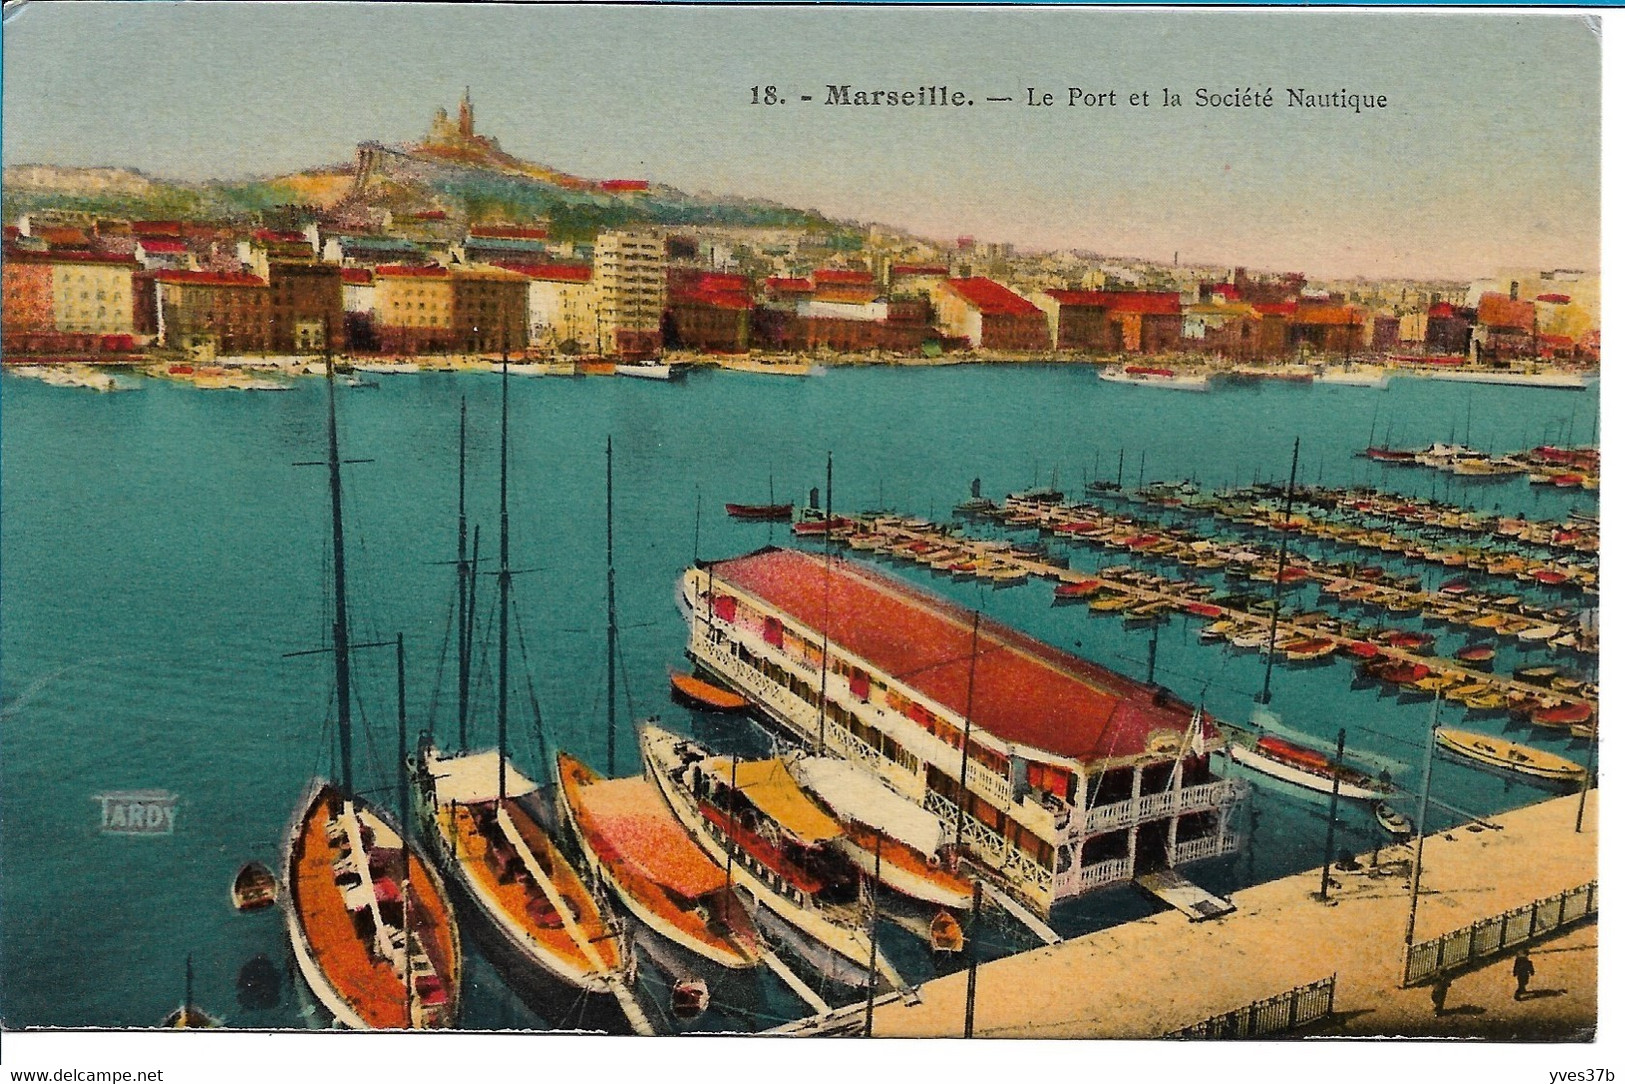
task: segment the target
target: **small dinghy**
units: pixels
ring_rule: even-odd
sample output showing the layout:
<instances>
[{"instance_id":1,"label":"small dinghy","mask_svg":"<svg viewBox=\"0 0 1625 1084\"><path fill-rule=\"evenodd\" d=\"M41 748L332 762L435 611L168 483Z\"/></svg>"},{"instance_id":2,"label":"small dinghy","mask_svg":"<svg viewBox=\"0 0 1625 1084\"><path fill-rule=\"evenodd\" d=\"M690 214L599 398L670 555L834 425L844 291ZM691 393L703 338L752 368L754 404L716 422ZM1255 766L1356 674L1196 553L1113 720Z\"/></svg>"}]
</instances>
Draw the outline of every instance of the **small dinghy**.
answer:
<instances>
[{"instance_id":1,"label":"small dinghy","mask_svg":"<svg viewBox=\"0 0 1625 1084\"><path fill-rule=\"evenodd\" d=\"M247 864L238 872L232 886L231 894L233 906L240 912L261 910L274 904L278 897L278 885L275 877L265 865L256 861Z\"/></svg>"},{"instance_id":2,"label":"small dinghy","mask_svg":"<svg viewBox=\"0 0 1625 1084\"><path fill-rule=\"evenodd\" d=\"M720 713L735 713L743 711L748 707L748 701L743 697L694 676L672 671L670 678L674 698L688 706L699 710Z\"/></svg>"},{"instance_id":3,"label":"small dinghy","mask_svg":"<svg viewBox=\"0 0 1625 1084\"><path fill-rule=\"evenodd\" d=\"M691 1020L703 1014L710 1005L710 993L708 985L702 978L682 979L674 984L671 996L671 1011L674 1016L683 1020Z\"/></svg>"},{"instance_id":4,"label":"small dinghy","mask_svg":"<svg viewBox=\"0 0 1625 1084\"><path fill-rule=\"evenodd\" d=\"M1373 804L1373 812L1380 825L1392 835L1402 838L1411 836L1414 831L1414 825L1410 818L1392 807L1385 801L1378 801Z\"/></svg>"}]
</instances>

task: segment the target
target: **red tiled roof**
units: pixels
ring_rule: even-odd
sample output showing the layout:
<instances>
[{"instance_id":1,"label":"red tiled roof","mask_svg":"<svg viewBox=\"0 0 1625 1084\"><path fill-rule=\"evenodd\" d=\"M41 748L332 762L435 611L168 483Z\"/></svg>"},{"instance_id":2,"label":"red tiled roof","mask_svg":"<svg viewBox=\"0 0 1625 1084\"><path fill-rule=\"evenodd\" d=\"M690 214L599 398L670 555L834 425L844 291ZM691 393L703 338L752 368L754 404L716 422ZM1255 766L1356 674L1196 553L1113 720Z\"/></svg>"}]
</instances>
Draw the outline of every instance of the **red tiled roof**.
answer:
<instances>
[{"instance_id":1,"label":"red tiled roof","mask_svg":"<svg viewBox=\"0 0 1625 1084\"><path fill-rule=\"evenodd\" d=\"M180 237L183 232L183 223L178 220L157 220L131 222L131 232L139 237L152 236Z\"/></svg>"},{"instance_id":2,"label":"red tiled roof","mask_svg":"<svg viewBox=\"0 0 1625 1084\"><path fill-rule=\"evenodd\" d=\"M604 191L613 192L645 191L649 189L649 182L645 180L625 179L608 179L600 182L599 187Z\"/></svg>"},{"instance_id":3,"label":"red tiled roof","mask_svg":"<svg viewBox=\"0 0 1625 1084\"><path fill-rule=\"evenodd\" d=\"M373 273L367 268L340 268L341 281L346 284L364 285L373 282Z\"/></svg>"},{"instance_id":4,"label":"red tiled roof","mask_svg":"<svg viewBox=\"0 0 1625 1084\"><path fill-rule=\"evenodd\" d=\"M252 234L254 240L265 242L294 242L308 244L309 240L304 234L294 231L282 231L266 229L255 229Z\"/></svg>"},{"instance_id":5,"label":"red tiled roof","mask_svg":"<svg viewBox=\"0 0 1625 1084\"><path fill-rule=\"evenodd\" d=\"M796 551L771 549L713 565L717 591L732 587L763 600L811 630L822 630L821 615L829 613L829 639L869 663L883 682L889 674L962 717L967 699L972 614L967 610L861 565L838 559L832 561L826 604L824 559ZM972 725L1004 740L1082 761L1142 753L1153 731L1184 732L1192 710L1137 682L985 618L979 630Z\"/></svg>"},{"instance_id":6,"label":"red tiled roof","mask_svg":"<svg viewBox=\"0 0 1625 1084\"><path fill-rule=\"evenodd\" d=\"M1234 301L1240 298L1240 289L1232 283L1222 282L1213 284L1210 291L1213 296L1222 297L1230 301Z\"/></svg>"},{"instance_id":7,"label":"red tiled roof","mask_svg":"<svg viewBox=\"0 0 1625 1084\"><path fill-rule=\"evenodd\" d=\"M152 276L156 282L185 285L263 287L267 285L265 280L251 274L235 272L187 271L163 271Z\"/></svg>"},{"instance_id":8,"label":"red tiled roof","mask_svg":"<svg viewBox=\"0 0 1625 1084\"><path fill-rule=\"evenodd\" d=\"M1458 315L1456 307L1448 302L1436 302L1429 307L1427 314L1429 318L1452 318Z\"/></svg>"},{"instance_id":9,"label":"red tiled roof","mask_svg":"<svg viewBox=\"0 0 1625 1084\"><path fill-rule=\"evenodd\" d=\"M1512 299L1507 295L1496 293L1486 293L1480 298L1477 313L1477 323L1484 327L1512 328L1528 331L1533 330L1535 313L1533 302Z\"/></svg>"},{"instance_id":10,"label":"red tiled roof","mask_svg":"<svg viewBox=\"0 0 1625 1084\"><path fill-rule=\"evenodd\" d=\"M447 213L443 210L433 209L409 214L402 216L406 218L419 221L438 221L447 219Z\"/></svg>"},{"instance_id":11,"label":"red tiled roof","mask_svg":"<svg viewBox=\"0 0 1625 1084\"><path fill-rule=\"evenodd\" d=\"M765 282L765 288L770 292L783 294L788 293L814 293L814 285L809 279L796 277L769 277Z\"/></svg>"},{"instance_id":12,"label":"red tiled roof","mask_svg":"<svg viewBox=\"0 0 1625 1084\"><path fill-rule=\"evenodd\" d=\"M8 247L5 252L5 260L12 261L34 263L75 263L120 265L134 268L138 266L132 257L113 253L67 250L44 251L12 248Z\"/></svg>"},{"instance_id":13,"label":"red tiled roof","mask_svg":"<svg viewBox=\"0 0 1625 1084\"><path fill-rule=\"evenodd\" d=\"M1570 303L1571 299L1568 295L1553 293L1546 293L1538 296L1535 300L1539 302L1557 304L1566 304Z\"/></svg>"},{"instance_id":14,"label":"red tiled roof","mask_svg":"<svg viewBox=\"0 0 1625 1084\"><path fill-rule=\"evenodd\" d=\"M507 261L498 261L493 265L536 280L562 282L587 282L591 280L593 268L591 264L583 263L526 263Z\"/></svg>"},{"instance_id":15,"label":"red tiled roof","mask_svg":"<svg viewBox=\"0 0 1625 1084\"><path fill-rule=\"evenodd\" d=\"M3 235L5 240L13 240L21 237L21 232L19 228L14 226L3 226Z\"/></svg>"},{"instance_id":16,"label":"red tiled roof","mask_svg":"<svg viewBox=\"0 0 1625 1084\"><path fill-rule=\"evenodd\" d=\"M817 301L847 304L868 304L880 296L879 288L872 284L820 283L814 290Z\"/></svg>"},{"instance_id":17,"label":"red tiled roof","mask_svg":"<svg viewBox=\"0 0 1625 1084\"><path fill-rule=\"evenodd\" d=\"M871 285L874 281L872 275L868 271L837 269L821 269L814 272L812 281L816 285L836 284L853 285Z\"/></svg>"},{"instance_id":18,"label":"red tiled roof","mask_svg":"<svg viewBox=\"0 0 1625 1084\"><path fill-rule=\"evenodd\" d=\"M1005 287L985 277L946 279L947 286L986 315L1041 315L1041 311L1034 305Z\"/></svg>"},{"instance_id":19,"label":"red tiled roof","mask_svg":"<svg viewBox=\"0 0 1625 1084\"><path fill-rule=\"evenodd\" d=\"M374 269L375 276L380 277L403 278L443 278L449 275L448 268L436 265L383 265Z\"/></svg>"},{"instance_id":20,"label":"red tiled roof","mask_svg":"<svg viewBox=\"0 0 1625 1084\"><path fill-rule=\"evenodd\" d=\"M1104 307L1113 312L1146 315L1179 315L1181 311L1180 295L1174 292L1128 291L1089 291L1051 290L1046 292L1063 306Z\"/></svg>"},{"instance_id":21,"label":"red tiled roof","mask_svg":"<svg viewBox=\"0 0 1625 1084\"><path fill-rule=\"evenodd\" d=\"M182 242L178 241L143 238L138 243L145 252L151 254L183 254L187 252L187 246Z\"/></svg>"},{"instance_id":22,"label":"red tiled roof","mask_svg":"<svg viewBox=\"0 0 1625 1084\"><path fill-rule=\"evenodd\" d=\"M947 277L948 270L945 266L899 264L892 267L891 271L892 277L917 276Z\"/></svg>"}]
</instances>

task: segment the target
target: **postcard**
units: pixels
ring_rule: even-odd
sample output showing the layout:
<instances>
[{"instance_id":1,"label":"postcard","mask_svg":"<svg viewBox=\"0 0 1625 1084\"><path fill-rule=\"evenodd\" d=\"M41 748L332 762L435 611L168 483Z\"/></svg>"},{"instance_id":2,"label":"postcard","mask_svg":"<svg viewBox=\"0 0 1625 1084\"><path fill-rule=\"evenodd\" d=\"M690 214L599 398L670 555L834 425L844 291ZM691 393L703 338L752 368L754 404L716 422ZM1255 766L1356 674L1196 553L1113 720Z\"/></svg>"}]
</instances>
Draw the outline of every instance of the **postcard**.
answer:
<instances>
[{"instance_id":1,"label":"postcard","mask_svg":"<svg viewBox=\"0 0 1625 1084\"><path fill-rule=\"evenodd\" d=\"M1219 1040L1483 1040L1533 1079L1598 1035L1602 20L1586 12L316 4L32 4L7 12L3 266L0 925L6 1053L51 1049L52 1080L147 1079L180 1056L202 1080L276 1033L440 1031L631 1036L739 1036L1133 1040L1197 1066ZM39 1044L79 1029L242 1032L228 1047L166 1041L114 1062ZM355 1067L470 1049L346 1039L311 1055Z\"/></svg>"}]
</instances>

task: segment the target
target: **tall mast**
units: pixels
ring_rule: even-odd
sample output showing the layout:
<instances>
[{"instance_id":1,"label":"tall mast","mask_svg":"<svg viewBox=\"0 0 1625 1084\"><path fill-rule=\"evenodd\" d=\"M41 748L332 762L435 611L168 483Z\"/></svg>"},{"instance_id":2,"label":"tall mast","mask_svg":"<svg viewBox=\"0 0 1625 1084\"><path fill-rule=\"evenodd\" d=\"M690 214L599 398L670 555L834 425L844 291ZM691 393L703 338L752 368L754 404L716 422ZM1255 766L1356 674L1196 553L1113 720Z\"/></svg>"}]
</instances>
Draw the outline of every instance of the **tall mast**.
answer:
<instances>
[{"instance_id":1,"label":"tall mast","mask_svg":"<svg viewBox=\"0 0 1625 1084\"><path fill-rule=\"evenodd\" d=\"M499 660L497 704L498 710L498 805L506 798L506 787L509 662L509 617L511 582L509 559L508 467L509 379L506 342L504 338L502 386L502 404L499 485Z\"/></svg>"},{"instance_id":2,"label":"tall mast","mask_svg":"<svg viewBox=\"0 0 1625 1084\"><path fill-rule=\"evenodd\" d=\"M978 609L973 618L968 676L966 705L963 719L962 750L956 806L955 831L955 855L957 859L963 845L963 841L969 756L971 740L971 714L977 653L979 641L980 613Z\"/></svg>"},{"instance_id":3,"label":"tall mast","mask_svg":"<svg viewBox=\"0 0 1625 1084\"><path fill-rule=\"evenodd\" d=\"M606 436L606 590L607 624L606 654L607 662L607 766L609 778L615 776L616 727L616 685L615 674L617 638L613 536L613 465L612 436Z\"/></svg>"},{"instance_id":4,"label":"tall mast","mask_svg":"<svg viewBox=\"0 0 1625 1084\"><path fill-rule=\"evenodd\" d=\"M832 571L830 544L834 518L832 502L832 452L827 452L825 497L824 564L822 632L822 643L820 657L819 714L817 752L821 757L824 753L827 709L827 687L829 636L828 632L830 580Z\"/></svg>"},{"instance_id":5,"label":"tall mast","mask_svg":"<svg viewBox=\"0 0 1625 1084\"><path fill-rule=\"evenodd\" d=\"M1272 596L1272 605L1269 629L1269 639L1265 647L1266 669L1263 687L1257 698L1258 703L1267 705L1271 700L1270 685L1275 655L1275 647L1279 618L1281 583L1286 560L1290 518L1292 507L1299 454L1299 440L1295 439L1281 531L1282 535Z\"/></svg>"},{"instance_id":6,"label":"tall mast","mask_svg":"<svg viewBox=\"0 0 1625 1084\"><path fill-rule=\"evenodd\" d=\"M457 564L458 572L458 731L459 749L466 750L468 746L467 731L468 702L470 685L471 655L467 632L471 607L471 569L467 562L466 473L466 427L467 409L466 397L462 400L459 431Z\"/></svg>"},{"instance_id":7,"label":"tall mast","mask_svg":"<svg viewBox=\"0 0 1625 1084\"><path fill-rule=\"evenodd\" d=\"M328 468L331 505L334 598L333 643L339 749L338 783L343 790L349 791L352 781L351 685L346 592L344 537L340 480L340 463L336 421L336 395L331 354L326 358L326 378L328 394Z\"/></svg>"}]
</instances>

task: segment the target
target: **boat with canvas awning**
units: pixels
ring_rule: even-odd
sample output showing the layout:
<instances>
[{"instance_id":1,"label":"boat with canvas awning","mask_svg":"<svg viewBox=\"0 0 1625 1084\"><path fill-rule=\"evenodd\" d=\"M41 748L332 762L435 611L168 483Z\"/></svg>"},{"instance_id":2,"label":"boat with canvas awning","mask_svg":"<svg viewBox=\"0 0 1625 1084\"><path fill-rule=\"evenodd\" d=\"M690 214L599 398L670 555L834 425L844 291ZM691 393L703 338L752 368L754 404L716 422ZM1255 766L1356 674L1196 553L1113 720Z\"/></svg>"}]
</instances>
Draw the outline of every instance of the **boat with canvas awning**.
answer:
<instances>
[{"instance_id":1,"label":"boat with canvas awning","mask_svg":"<svg viewBox=\"0 0 1625 1084\"><path fill-rule=\"evenodd\" d=\"M635 918L659 935L705 959L733 969L750 968L760 962L756 931L733 893L727 873L693 841L674 816L654 784L641 777L606 780L576 758L560 752L558 766L564 814L591 868Z\"/></svg>"},{"instance_id":2,"label":"boat with canvas awning","mask_svg":"<svg viewBox=\"0 0 1625 1084\"><path fill-rule=\"evenodd\" d=\"M1340 796L1352 799L1379 800L1391 790L1390 786L1345 765L1340 766L1324 753L1266 734L1251 744L1238 740L1229 744L1228 751L1232 760L1263 774L1324 794L1332 793L1335 780Z\"/></svg>"},{"instance_id":3,"label":"boat with canvas awning","mask_svg":"<svg viewBox=\"0 0 1625 1084\"><path fill-rule=\"evenodd\" d=\"M790 772L798 784L834 814L846 836L834 843L858 868L875 868L874 851L879 847L879 881L902 895L944 907L968 910L972 902L972 883L951 870L950 837L941 820L919 805L900 796L873 775L839 758L808 756L789 760Z\"/></svg>"},{"instance_id":4,"label":"boat with canvas awning","mask_svg":"<svg viewBox=\"0 0 1625 1084\"><path fill-rule=\"evenodd\" d=\"M712 754L697 744L647 722L639 733L645 769L689 835L719 864L725 867L753 903L758 923L769 915L790 931L792 944L832 979L860 983L867 974L874 948L867 926L860 873L834 844L845 837L840 824L802 792L782 759L745 760ZM891 966L879 958L883 975Z\"/></svg>"}]
</instances>

